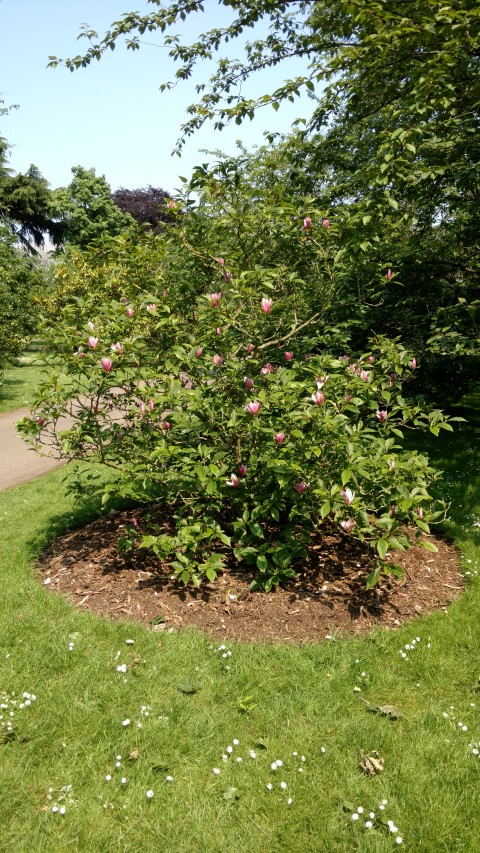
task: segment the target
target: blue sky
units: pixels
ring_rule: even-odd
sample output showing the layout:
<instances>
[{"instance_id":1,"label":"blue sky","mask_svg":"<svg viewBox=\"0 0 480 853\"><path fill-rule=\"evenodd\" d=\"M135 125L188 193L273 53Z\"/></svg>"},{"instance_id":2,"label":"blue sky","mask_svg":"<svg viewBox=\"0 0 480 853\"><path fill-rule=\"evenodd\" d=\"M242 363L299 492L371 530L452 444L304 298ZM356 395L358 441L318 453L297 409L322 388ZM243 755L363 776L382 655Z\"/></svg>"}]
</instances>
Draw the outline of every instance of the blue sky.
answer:
<instances>
[{"instance_id":1,"label":"blue sky","mask_svg":"<svg viewBox=\"0 0 480 853\"><path fill-rule=\"evenodd\" d=\"M6 104L19 104L19 108L1 120L0 131L12 147L9 164L14 171L23 171L33 162L53 187L69 184L72 166L94 167L98 174L104 174L114 190L120 186L135 188L150 184L171 191L180 185L177 175L189 176L194 165L214 159L198 152L203 148L234 152L236 139L240 139L249 148L262 143L264 130L286 132L295 118L310 116L313 103L305 96L275 113L271 107L264 108L254 121L216 133L209 124L190 140L181 159L170 156L189 104L196 100L194 84L212 73L214 65L204 62L195 80L182 83L170 92L159 93L160 82L173 79L175 68L158 34L147 34L144 40L151 43L135 53L120 47L99 62L72 74L64 68L47 69L48 55L67 57L83 52L88 43L77 40L80 26L85 21L101 34L125 11L155 9L141 0L64 0L0 0L0 92ZM253 79L243 91L250 97L256 97L278 86L286 79L303 73L305 66L298 61L289 61ZM200 32L228 22L231 14L215 0L205 0L206 13L174 30L192 40ZM232 57L240 51L233 45L228 48Z\"/></svg>"}]
</instances>

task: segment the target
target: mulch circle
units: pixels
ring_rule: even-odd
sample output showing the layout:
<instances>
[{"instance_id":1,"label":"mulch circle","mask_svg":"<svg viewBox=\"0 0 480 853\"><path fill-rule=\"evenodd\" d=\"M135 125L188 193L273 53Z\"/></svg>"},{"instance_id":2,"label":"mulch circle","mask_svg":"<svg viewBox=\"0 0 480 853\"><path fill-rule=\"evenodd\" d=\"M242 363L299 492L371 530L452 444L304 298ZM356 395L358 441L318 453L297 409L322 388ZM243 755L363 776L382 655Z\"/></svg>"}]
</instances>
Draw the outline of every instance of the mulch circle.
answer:
<instances>
[{"instance_id":1,"label":"mulch circle","mask_svg":"<svg viewBox=\"0 0 480 853\"><path fill-rule=\"evenodd\" d=\"M433 554L417 544L407 552L395 552L394 561L405 570L405 578L401 582L392 577L383 577L375 589L365 590L365 579L374 564L373 554L355 540L334 531L315 539L295 581L268 594L248 590L253 574L237 564L218 577L215 584L206 583L196 590L171 580L171 571L145 550L124 554L117 552L117 541L136 515L141 525L141 513L137 511L111 513L54 540L37 561L38 576L51 591L65 595L73 605L82 610L88 609L108 618L136 620L162 632L194 626L207 632L220 641L313 642L348 633L359 634L377 626L392 629L413 618L448 605L462 593L464 587L457 550L441 537L422 536L434 542L439 551Z\"/></svg>"}]
</instances>

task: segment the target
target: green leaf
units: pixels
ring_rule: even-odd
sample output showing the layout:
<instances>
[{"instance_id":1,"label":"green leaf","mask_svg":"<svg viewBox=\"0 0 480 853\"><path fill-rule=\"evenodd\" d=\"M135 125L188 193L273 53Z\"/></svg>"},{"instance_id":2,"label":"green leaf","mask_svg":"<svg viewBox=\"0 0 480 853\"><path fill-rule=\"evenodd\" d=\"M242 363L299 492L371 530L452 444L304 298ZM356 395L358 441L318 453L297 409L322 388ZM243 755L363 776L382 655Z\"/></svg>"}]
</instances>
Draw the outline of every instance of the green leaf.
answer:
<instances>
[{"instance_id":1,"label":"green leaf","mask_svg":"<svg viewBox=\"0 0 480 853\"><path fill-rule=\"evenodd\" d=\"M387 717L393 720L400 719L403 715L398 710L395 706L389 705L379 705L366 700L363 696L359 696L359 700L366 705L366 707L369 712L379 714Z\"/></svg>"},{"instance_id":2,"label":"green leaf","mask_svg":"<svg viewBox=\"0 0 480 853\"><path fill-rule=\"evenodd\" d=\"M256 559L256 563L259 570L259 571L263 572L267 570L268 566L268 562L267 558L263 555L259 554Z\"/></svg>"},{"instance_id":3,"label":"green leaf","mask_svg":"<svg viewBox=\"0 0 480 853\"><path fill-rule=\"evenodd\" d=\"M325 501L327 502L324 502L320 509L320 514L322 518L324 518L330 513L331 509L331 505L329 501Z\"/></svg>"},{"instance_id":4,"label":"green leaf","mask_svg":"<svg viewBox=\"0 0 480 853\"><path fill-rule=\"evenodd\" d=\"M192 680L191 676L185 676L183 680L178 684L178 689L185 694L193 694L197 692L202 688L200 682Z\"/></svg>"},{"instance_id":5,"label":"green leaf","mask_svg":"<svg viewBox=\"0 0 480 853\"><path fill-rule=\"evenodd\" d=\"M401 566L394 564L390 564L390 568L393 575L399 580L403 580L405 576L405 572L403 568Z\"/></svg>"},{"instance_id":6,"label":"green leaf","mask_svg":"<svg viewBox=\"0 0 480 853\"><path fill-rule=\"evenodd\" d=\"M388 550L388 541L385 539L381 539L377 541L376 546L377 551L382 560L383 559L384 559Z\"/></svg>"},{"instance_id":7,"label":"green leaf","mask_svg":"<svg viewBox=\"0 0 480 853\"><path fill-rule=\"evenodd\" d=\"M170 767L159 759L151 765L152 772L157 773L170 773Z\"/></svg>"},{"instance_id":8,"label":"green leaf","mask_svg":"<svg viewBox=\"0 0 480 853\"><path fill-rule=\"evenodd\" d=\"M369 590L377 584L379 579L381 575L382 570L381 566L378 566L370 572L367 578L366 585L366 589Z\"/></svg>"},{"instance_id":9,"label":"green leaf","mask_svg":"<svg viewBox=\"0 0 480 853\"><path fill-rule=\"evenodd\" d=\"M223 797L226 800L230 801L234 801L238 800L240 796L238 788L232 787L230 787L224 792Z\"/></svg>"},{"instance_id":10,"label":"green leaf","mask_svg":"<svg viewBox=\"0 0 480 853\"><path fill-rule=\"evenodd\" d=\"M418 544L424 548L426 550L433 553L437 553L438 552L438 548L432 543L428 541L424 540L420 540Z\"/></svg>"},{"instance_id":11,"label":"green leaf","mask_svg":"<svg viewBox=\"0 0 480 853\"><path fill-rule=\"evenodd\" d=\"M263 530L261 526L258 522L251 522L250 524L249 522L249 527L253 535L257 537L258 538L264 538L264 534Z\"/></svg>"}]
</instances>

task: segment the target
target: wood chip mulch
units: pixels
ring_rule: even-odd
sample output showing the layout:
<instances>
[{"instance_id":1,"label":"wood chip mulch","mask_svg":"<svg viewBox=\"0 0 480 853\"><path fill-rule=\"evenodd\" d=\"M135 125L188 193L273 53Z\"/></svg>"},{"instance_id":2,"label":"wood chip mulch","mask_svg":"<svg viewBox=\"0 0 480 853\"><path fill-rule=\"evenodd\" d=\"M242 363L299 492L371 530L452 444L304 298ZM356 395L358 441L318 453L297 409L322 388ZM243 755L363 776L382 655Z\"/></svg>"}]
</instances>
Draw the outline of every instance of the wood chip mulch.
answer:
<instances>
[{"instance_id":1,"label":"wood chip mulch","mask_svg":"<svg viewBox=\"0 0 480 853\"><path fill-rule=\"evenodd\" d=\"M56 539L41 556L36 566L39 578L52 592L64 594L77 609L88 609L108 618L133 620L152 625L153 630L168 631L194 626L209 633L215 640L315 642L329 636L365 632L377 625L391 630L406 621L448 605L462 593L464 585L455 548L443 539L431 536L425 538L435 543L439 553L432 553L417 545L406 552L395 552L394 561L406 571L404 581L383 577L375 589L365 591L365 578L375 563L371 553L354 540L335 532L313 540L308 556L295 581L268 594L249 591L252 573L237 565L226 570L214 584L206 583L198 589L187 588L170 579L171 572L152 555L143 550L121 555L117 550L117 543L125 527L135 516L141 521L140 511L112 513Z\"/></svg>"}]
</instances>

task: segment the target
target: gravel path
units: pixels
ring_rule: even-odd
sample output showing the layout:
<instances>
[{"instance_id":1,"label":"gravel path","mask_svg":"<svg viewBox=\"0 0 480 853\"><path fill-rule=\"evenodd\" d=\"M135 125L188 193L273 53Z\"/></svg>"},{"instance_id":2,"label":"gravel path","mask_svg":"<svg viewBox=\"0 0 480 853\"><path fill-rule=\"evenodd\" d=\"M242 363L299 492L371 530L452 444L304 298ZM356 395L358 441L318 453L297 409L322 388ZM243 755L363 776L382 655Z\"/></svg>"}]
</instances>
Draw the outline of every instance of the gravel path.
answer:
<instances>
[{"instance_id":1,"label":"gravel path","mask_svg":"<svg viewBox=\"0 0 480 853\"><path fill-rule=\"evenodd\" d=\"M29 409L26 408L0 415L0 492L36 478L47 472L56 468L65 463L58 460L40 456L27 445L15 429L15 423L29 414Z\"/></svg>"}]
</instances>

